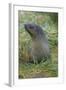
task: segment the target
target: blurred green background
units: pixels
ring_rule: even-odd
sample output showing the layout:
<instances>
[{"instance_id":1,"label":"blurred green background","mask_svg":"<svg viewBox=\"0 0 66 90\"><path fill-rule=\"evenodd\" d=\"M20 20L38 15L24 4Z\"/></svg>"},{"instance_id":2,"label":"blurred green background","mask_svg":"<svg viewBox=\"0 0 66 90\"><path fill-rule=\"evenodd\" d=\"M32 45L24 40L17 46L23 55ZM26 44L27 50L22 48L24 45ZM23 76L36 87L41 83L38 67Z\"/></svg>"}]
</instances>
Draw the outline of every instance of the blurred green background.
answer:
<instances>
[{"instance_id":1,"label":"blurred green background","mask_svg":"<svg viewBox=\"0 0 66 90\"><path fill-rule=\"evenodd\" d=\"M18 11L18 22L19 26L18 24L19 28L18 30L19 36L19 42L18 40L19 44L18 42L19 48L19 61L18 59L19 63L19 72L18 70L19 74L19 78L21 79L22 78L34 78L49 77L57 77L58 75L58 13L45 12L41 12L27 11ZM30 35L25 31L24 24L26 23L34 23L40 25L43 29L46 34L46 35L48 39L50 49L51 55L51 57L52 63L48 64L45 64L45 61L44 63L34 64L30 64L26 63L28 59L28 55L27 54L28 48L31 48L31 43L32 41Z\"/></svg>"}]
</instances>

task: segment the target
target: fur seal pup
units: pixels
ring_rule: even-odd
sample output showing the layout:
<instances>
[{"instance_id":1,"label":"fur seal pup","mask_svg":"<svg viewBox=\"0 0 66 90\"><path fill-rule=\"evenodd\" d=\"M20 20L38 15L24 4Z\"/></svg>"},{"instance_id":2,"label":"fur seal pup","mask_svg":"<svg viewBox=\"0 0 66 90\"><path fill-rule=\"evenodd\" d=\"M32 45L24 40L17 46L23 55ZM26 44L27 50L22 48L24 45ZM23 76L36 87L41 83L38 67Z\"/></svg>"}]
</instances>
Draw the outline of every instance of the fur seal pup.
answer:
<instances>
[{"instance_id":1,"label":"fur seal pup","mask_svg":"<svg viewBox=\"0 0 66 90\"><path fill-rule=\"evenodd\" d=\"M42 60L45 61L49 58L50 54L49 46L47 37L46 37L45 33L42 28L38 25L37 24L27 23L28 24L24 24L25 30L28 32L32 39L32 43L31 52L32 60L34 63L38 63L42 61Z\"/></svg>"}]
</instances>

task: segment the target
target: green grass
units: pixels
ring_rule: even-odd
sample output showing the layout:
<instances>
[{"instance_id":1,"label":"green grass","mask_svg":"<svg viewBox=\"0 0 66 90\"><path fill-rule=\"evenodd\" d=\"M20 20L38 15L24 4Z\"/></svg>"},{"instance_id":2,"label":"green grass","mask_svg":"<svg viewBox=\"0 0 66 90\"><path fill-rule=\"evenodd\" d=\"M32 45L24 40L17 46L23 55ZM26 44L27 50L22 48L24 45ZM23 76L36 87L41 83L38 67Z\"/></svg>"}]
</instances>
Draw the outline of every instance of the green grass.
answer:
<instances>
[{"instance_id":1,"label":"green grass","mask_svg":"<svg viewBox=\"0 0 66 90\"><path fill-rule=\"evenodd\" d=\"M57 77L58 75L58 66L57 57L56 59L57 55L57 52L56 54L57 50L56 48L55 50L51 57L52 58L52 62L49 64L44 63L46 62L42 62L38 64L29 64L25 63L25 64L20 63L19 66L19 78L40 78L53 77Z\"/></svg>"},{"instance_id":2,"label":"green grass","mask_svg":"<svg viewBox=\"0 0 66 90\"><path fill-rule=\"evenodd\" d=\"M18 30L19 34L19 59L20 63L19 64L19 68L18 72L20 80L22 78L40 78L53 77L57 77L58 75L58 14L56 13L48 13L44 12L46 13L38 12L32 12L28 11L28 12L23 11L19 11L18 14L19 18L18 16L18 21L19 25L21 24L21 27L20 25L19 28L19 32ZM34 64L22 63L23 57L26 63L27 59L26 59L25 55L28 50L28 48L31 48L31 42L32 44L31 38L27 32L26 32L24 27L24 23L28 23L27 22L35 23L39 25L43 28L44 32L46 32L47 38L48 36L49 45L51 53L50 52L51 56L51 60L52 62L47 64L46 62L42 62L38 64Z\"/></svg>"},{"instance_id":3,"label":"green grass","mask_svg":"<svg viewBox=\"0 0 66 90\"><path fill-rule=\"evenodd\" d=\"M52 64L44 66L46 65L42 63L43 64L36 64L38 65L32 64L20 64L19 73L19 78L41 78L45 77L43 78L50 77L57 77L58 75L57 70L56 66L57 68L57 64Z\"/></svg>"}]
</instances>

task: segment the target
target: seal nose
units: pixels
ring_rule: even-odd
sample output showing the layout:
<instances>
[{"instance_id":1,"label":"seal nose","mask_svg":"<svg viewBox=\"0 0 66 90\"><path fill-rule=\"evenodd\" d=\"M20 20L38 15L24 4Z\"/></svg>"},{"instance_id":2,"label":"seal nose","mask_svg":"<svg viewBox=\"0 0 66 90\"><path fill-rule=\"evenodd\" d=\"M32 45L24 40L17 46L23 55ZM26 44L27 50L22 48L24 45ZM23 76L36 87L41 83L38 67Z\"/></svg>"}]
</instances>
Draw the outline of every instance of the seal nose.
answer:
<instances>
[{"instance_id":1,"label":"seal nose","mask_svg":"<svg viewBox=\"0 0 66 90\"><path fill-rule=\"evenodd\" d=\"M29 31L30 27L30 24L24 24L25 30Z\"/></svg>"},{"instance_id":2,"label":"seal nose","mask_svg":"<svg viewBox=\"0 0 66 90\"><path fill-rule=\"evenodd\" d=\"M26 24L23 25L26 26Z\"/></svg>"},{"instance_id":3,"label":"seal nose","mask_svg":"<svg viewBox=\"0 0 66 90\"><path fill-rule=\"evenodd\" d=\"M27 29L27 24L24 24L25 29Z\"/></svg>"}]
</instances>

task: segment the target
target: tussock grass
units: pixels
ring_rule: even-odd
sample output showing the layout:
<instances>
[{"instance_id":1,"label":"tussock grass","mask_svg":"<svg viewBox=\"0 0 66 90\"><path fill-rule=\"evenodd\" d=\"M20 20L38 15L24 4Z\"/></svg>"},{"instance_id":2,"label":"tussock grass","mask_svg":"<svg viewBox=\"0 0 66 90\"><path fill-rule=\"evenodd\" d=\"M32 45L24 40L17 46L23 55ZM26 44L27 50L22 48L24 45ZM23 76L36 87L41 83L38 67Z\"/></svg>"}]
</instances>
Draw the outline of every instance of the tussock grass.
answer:
<instances>
[{"instance_id":1,"label":"tussock grass","mask_svg":"<svg viewBox=\"0 0 66 90\"><path fill-rule=\"evenodd\" d=\"M19 11L18 16L19 16L18 18L19 28L19 32L18 30L19 34L19 53L18 51L19 55L19 68L18 73L19 71L19 77L20 79L31 78L40 78L53 77L57 77L58 75L58 14L56 13L48 13L44 12L46 13L36 12L29 12L29 11L27 12ZM31 48L31 42L32 44L31 38L27 32L25 31L24 27L24 23L25 23L27 22L32 22L39 25L43 28L44 32L46 32L48 38L50 50L51 51L50 55L51 53L51 63L42 62L38 64L29 63L22 63L24 59L25 61L26 62L28 57L27 58L25 57L26 53L28 50L28 48ZM41 61L43 61L42 59ZM49 62L49 59L48 60Z\"/></svg>"}]
</instances>

